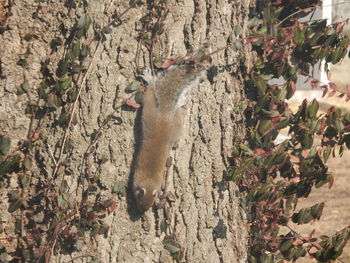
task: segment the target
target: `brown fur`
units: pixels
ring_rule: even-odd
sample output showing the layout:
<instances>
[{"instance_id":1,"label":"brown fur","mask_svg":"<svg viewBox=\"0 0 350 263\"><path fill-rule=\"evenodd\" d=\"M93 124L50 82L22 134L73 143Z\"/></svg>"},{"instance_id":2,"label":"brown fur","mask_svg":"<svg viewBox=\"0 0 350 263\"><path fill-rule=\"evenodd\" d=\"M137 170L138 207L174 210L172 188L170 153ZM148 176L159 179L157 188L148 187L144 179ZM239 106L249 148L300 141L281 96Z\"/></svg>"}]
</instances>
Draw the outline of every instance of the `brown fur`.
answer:
<instances>
[{"instance_id":1,"label":"brown fur","mask_svg":"<svg viewBox=\"0 0 350 263\"><path fill-rule=\"evenodd\" d=\"M197 85L204 72L204 68L189 61L191 57L185 57L183 64L173 66L166 70L165 73L161 74L155 79L151 76L149 85L144 95L142 118L142 143L137 162L134 178L133 189L139 211L147 211L153 204L155 196L160 189L165 171L166 163L171 147L175 144L180 136L182 124L181 115L181 106L185 104L186 99L191 88ZM194 55L203 56L205 50L201 50L200 54L194 53Z\"/></svg>"}]
</instances>

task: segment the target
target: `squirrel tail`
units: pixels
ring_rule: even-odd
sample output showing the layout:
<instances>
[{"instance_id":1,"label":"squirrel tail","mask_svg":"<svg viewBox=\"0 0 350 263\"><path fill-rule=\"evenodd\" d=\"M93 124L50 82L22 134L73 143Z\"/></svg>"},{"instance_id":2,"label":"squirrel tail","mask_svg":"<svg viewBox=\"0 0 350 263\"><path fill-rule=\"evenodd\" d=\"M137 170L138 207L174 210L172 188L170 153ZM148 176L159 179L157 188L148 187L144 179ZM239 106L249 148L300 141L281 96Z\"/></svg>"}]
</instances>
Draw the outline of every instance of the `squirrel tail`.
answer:
<instances>
[{"instance_id":1,"label":"squirrel tail","mask_svg":"<svg viewBox=\"0 0 350 263\"><path fill-rule=\"evenodd\" d=\"M143 128L143 133L146 133L151 130L153 126L157 125L159 121L159 112L158 105L155 92L153 86L149 85L146 90L144 94L143 101L142 117L143 121L142 120Z\"/></svg>"}]
</instances>

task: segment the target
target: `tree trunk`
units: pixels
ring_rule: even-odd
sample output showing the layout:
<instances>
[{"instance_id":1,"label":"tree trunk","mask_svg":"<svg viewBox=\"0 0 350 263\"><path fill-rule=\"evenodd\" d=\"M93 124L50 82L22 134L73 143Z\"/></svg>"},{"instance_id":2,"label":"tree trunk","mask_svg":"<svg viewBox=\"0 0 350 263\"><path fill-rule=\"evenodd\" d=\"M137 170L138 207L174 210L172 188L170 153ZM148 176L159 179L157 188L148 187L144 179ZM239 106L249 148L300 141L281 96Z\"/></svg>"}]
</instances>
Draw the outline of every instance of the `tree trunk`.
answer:
<instances>
[{"instance_id":1,"label":"tree trunk","mask_svg":"<svg viewBox=\"0 0 350 263\"><path fill-rule=\"evenodd\" d=\"M169 13L166 18L164 30L153 50L163 59L186 55L189 48L196 49L209 42L212 51L230 45L227 49L213 54L207 79L192 91L184 111L182 136L176 149L170 153L174 160L168 170L170 189L175 198L166 209L151 209L142 217L137 213L134 199L129 189L123 194L116 195L116 209L104 219L110 227L107 236L99 236L94 240L86 239L83 251L73 253L74 262L88 262L84 255L95 255L103 262L173 262L169 251L177 252L177 243L180 247L180 262L246 262L247 231L244 212L236 195L237 187L223 178L230 163L229 158L233 143L241 141L245 133L243 110L246 104L242 79L239 74L239 56L246 57L245 65L250 67L251 55L246 47L236 48L234 44L239 38L235 34L238 25L242 26L241 37L245 37L249 8L255 1L245 0L232 1L228 0L168 0ZM0 36L1 48L0 82L1 88L0 122L1 128L12 140L12 148L16 148L16 142L26 138L31 121L24 113L27 104L37 100L36 91L26 95L17 95L18 88L26 80L33 91L37 90L41 81L41 63L49 59L49 67L54 71L59 60L65 52L63 47L58 47L58 52L52 53L50 47L51 40L58 36L68 37L68 31L84 12L91 16L95 31L107 25L116 10L119 14L129 7L129 1L98 0L81 2L76 9L67 9L68 1L50 0L35 4L33 0L13 0L5 11L8 16ZM101 125L104 119L129 95L125 93L125 87L137 77L136 62L139 30L141 26L140 19L147 14L150 0L130 9L98 46L77 104L76 117L71 126L68 139L73 147L70 156L63 153L62 158L69 161L70 173L64 172L60 180L66 179L74 190L82 170L82 159L94 133ZM122 107L115 113L116 121L110 122L98 139L94 153L87 161L90 174L98 175L102 194L107 197L114 187L130 181L136 154L135 146L140 134L140 120L137 112L127 107ZM55 168L52 155L58 158L65 129L51 123L60 115L50 114L41 131L43 139L42 162L49 177ZM0 208L5 227L5 233L9 235L14 231L13 219L8 211L8 202L1 201ZM142 44L139 59L140 67L148 66L148 51ZM72 257L56 251L51 262L68 262ZM25 56L26 64L23 68L18 61ZM92 52L96 46L97 41L92 41ZM93 33L91 28L87 35L92 39ZM12 176L9 181L13 184L16 177ZM7 200L6 190L1 200ZM164 219L168 224L164 232ZM29 48L31 55L24 55ZM108 161L98 165L102 159ZM28 34L34 34L29 41Z\"/></svg>"}]
</instances>

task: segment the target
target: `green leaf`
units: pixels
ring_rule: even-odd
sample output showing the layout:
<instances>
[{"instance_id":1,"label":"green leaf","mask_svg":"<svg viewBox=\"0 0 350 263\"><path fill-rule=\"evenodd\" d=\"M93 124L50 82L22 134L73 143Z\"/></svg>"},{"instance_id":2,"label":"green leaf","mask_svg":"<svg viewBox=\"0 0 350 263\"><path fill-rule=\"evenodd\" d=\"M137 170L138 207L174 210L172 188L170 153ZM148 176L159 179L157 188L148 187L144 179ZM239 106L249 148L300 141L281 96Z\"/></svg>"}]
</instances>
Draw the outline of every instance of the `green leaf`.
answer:
<instances>
[{"instance_id":1,"label":"green leaf","mask_svg":"<svg viewBox=\"0 0 350 263\"><path fill-rule=\"evenodd\" d=\"M311 207L311 214L314 219L319 219L322 213L324 207L324 203L319 203Z\"/></svg>"},{"instance_id":2,"label":"green leaf","mask_svg":"<svg viewBox=\"0 0 350 263\"><path fill-rule=\"evenodd\" d=\"M339 47L337 48L331 52L327 58L327 62L331 62L332 64L336 64L343 58L344 50L343 48Z\"/></svg>"},{"instance_id":3,"label":"green leaf","mask_svg":"<svg viewBox=\"0 0 350 263\"><path fill-rule=\"evenodd\" d=\"M236 37L239 36L240 32L241 34L242 28L240 25L236 25L234 28L234 34Z\"/></svg>"},{"instance_id":4,"label":"green leaf","mask_svg":"<svg viewBox=\"0 0 350 263\"><path fill-rule=\"evenodd\" d=\"M323 36L323 33L316 33L311 39L309 43L310 43L311 46L316 46L318 44L318 40ZM315 50L320 50L320 48L319 48Z\"/></svg>"},{"instance_id":5,"label":"green leaf","mask_svg":"<svg viewBox=\"0 0 350 263\"><path fill-rule=\"evenodd\" d=\"M9 213L12 213L19 209L22 203L21 199L16 199L12 201L11 200L8 210Z\"/></svg>"},{"instance_id":6,"label":"green leaf","mask_svg":"<svg viewBox=\"0 0 350 263\"><path fill-rule=\"evenodd\" d=\"M277 96L277 99L281 101L284 101L287 97L288 92L287 87L285 84L280 90Z\"/></svg>"},{"instance_id":7,"label":"green leaf","mask_svg":"<svg viewBox=\"0 0 350 263\"><path fill-rule=\"evenodd\" d=\"M136 81L131 82L125 89L126 92L131 92L136 90L142 85L141 82L134 80Z\"/></svg>"},{"instance_id":8,"label":"green leaf","mask_svg":"<svg viewBox=\"0 0 350 263\"><path fill-rule=\"evenodd\" d=\"M59 91L65 91L71 86L72 82L72 78L70 76L66 76L58 80L59 86Z\"/></svg>"},{"instance_id":9,"label":"green leaf","mask_svg":"<svg viewBox=\"0 0 350 263\"><path fill-rule=\"evenodd\" d=\"M265 94L267 88L267 84L266 82L263 78L259 77L255 80L255 84L260 94Z\"/></svg>"},{"instance_id":10,"label":"green leaf","mask_svg":"<svg viewBox=\"0 0 350 263\"><path fill-rule=\"evenodd\" d=\"M291 248L293 247L293 241L294 243L293 239L288 239L290 240L284 240L286 241L282 242L279 248L279 249L282 253L287 251Z\"/></svg>"},{"instance_id":11,"label":"green leaf","mask_svg":"<svg viewBox=\"0 0 350 263\"><path fill-rule=\"evenodd\" d=\"M30 179L30 177L26 175L22 176L20 178L21 185L24 187L28 186Z\"/></svg>"},{"instance_id":12,"label":"green leaf","mask_svg":"<svg viewBox=\"0 0 350 263\"><path fill-rule=\"evenodd\" d=\"M18 190L12 190L8 193L9 195L9 199L10 201L14 201L20 199L21 195L21 192Z\"/></svg>"},{"instance_id":13,"label":"green leaf","mask_svg":"<svg viewBox=\"0 0 350 263\"><path fill-rule=\"evenodd\" d=\"M74 89L70 89L67 93L67 96L68 102L73 103L76 99L78 94L78 90Z\"/></svg>"},{"instance_id":14,"label":"green leaf","mask_svg":"<svg viewBox=\"0 0 350 263\"><path fill-rule=\"evenodd\" d=\"M57 47L62 45L63 43L61 38L59 37L55 37L57 38L52 39L50 43L50 45L51 49L55 50Z\"/></svg>"},{"instance_id":15,"label":"green leaf","mask_svg":"<svg viewBox=\"0 0 350 263\"><path fill-rule=\"evenodd\" d=\"M253 28L259 24L262 23L262 20L255 16L256 17L254 17L250 20L248 22L247 26L249 29Z\"/></svg>"},{"instance_id":16,"label":"green leaf","mask_svg":"<svg viewBox=\"0 0 350 263\"><path fill-rule=\"evenodd\" d=\"M18 170L20 166L20 162L21 158L18 154L14 156L5 160L0 163L0 176L6 175L6 174L14 172Z\"/></svg>"},{"instance_id":17,"label":"green leaf","mask_svg":"<svg viewBox=\"0 0 350 263\"><path fill-rule=\"evenodd\" d=\"M30 170L32 167L32 158L31 160L30 156L26 155L28 156L25 156L23 163L25 168L28 170Z\"/></svg>"},{"instance_id":18,"label":"green leaf","mask_svg":"<svg viewBox=\"0 0 350 263\"><path fill-rule=\"evenodd\" d=\"M239 157L240 153L239 148L235 146L233 146L232 151L232 156L235 157Z\"/></svg>"},{"instance_id":19,"label":"green leaf","mask_svg":"<svg viewBox=\"0 0 350 263\"><path fill-rule=\"evenodd\" d=\"M319 131L321 125L319 120L315 119L311 121L309 126L309 130L313 133L315 133Z\"/></svg>"},{"instance_id":20,"label":"green leaf","mask_svg":"<svg viewBox=\"0 0 350 263\"><path fill-rule=\"evenodd\" d=\"M123 196L127 195L126 194L127 184L127 182L123 181L117 181L114 185L112 191L112 193L118 193L122 195Z\"/></svg>"},{"instance_id":21,"label":"green leaf","mask_svg":"<svg viewBox=\"0 0 350 263\"><path fill-rule=\"evenodd\" d=\"M63 76L67 73L68 69L69 61L65 59L61 59L63 60L60 60L57 66L56 74L58 77L62 77Z\"/></svg>"},{"instance_id":22,"label":"green leaf","mask_svg":"<svg viewBox=\"0 0 350 263\"><path fill-rule=\"evenodd\" d=\"M45 89L40 86L38 89L38 94L40 99L42 99L47 102L48 98L48 94L46 93Z\"/></svg>"},{"instance_id":23,"label":"green leaf","mask_svg":"<svg viewBox=\"0 0 350 263\"><path fill-rule=\"evenodd\" d=\"M310 149L312 147L313 143L314 136L311 134L304 133L302 136L302 140L301 143L302 147L307 148L305 149Z\"/></svg>"},{"instance_id":24,"label":"green leaf","mask_svg":"<svg viewBox=\"0 0 350 263\"><path fill-rule=\"evenodd\" d=\"M26 61L27 60L22 58L17 61L17 65L21 66L22 67L28 66L28 62Z\"/></svg>"},{"instance_id":25,"label":"green leaf","mask_svg":"<svg viewBox=\"0 0 350 263\"><path fill-rule=\"evenodd\" d=\"M61 101L59 97L55 94L54 93L50 93L48 96L47 104L49 106L47 107L54 108L61 106Z\"/></svg>"},{"instance_id":26,"label":"green leaf","mask_svg":"<svg viewBox=\"0 0 350 263\"><path fill-rule=\"evenodd\" d=\"M272 125L272 121L266 119L261 121L258 127L258 130L261 135L265 135L265 133L269 131L271 129Z\"/></svg>"},{"instance_id":27,"label":"green leaf","mask_svg":"<svg viewBox=\"0 0 350 263\"><path fill-rule=\"evenodd\" d=\"M11 140L10 138L3 135L0 135L0 155L7 155L10 149L11 144Z\"/></svg>"},{"instance_id":28,"label":"green leaf","mask_svg":"<svg viewBox=\"0 0 350 263\"><path fill-rule=\"evenodd\" d=\"M244 144L240 144L240 149L244 152L250 155L254 153L253 152L249 147Z\"/></svg>"},{"instance_id":29,"label":"green leaf","mask_svg":"<svg viewBox=\"0 0 350 263\"><path fill-rule=\"evenodd\" d=\"M315 118L317 114L319 107L318 101L315 99L313 99L313 100L310 104L308 108L308 111L310 118Z\"/></svg>"},{"instance_id":30,"label":"green leaf","mask_svg":"<svg viewBox=\"0 0 350 263\"><path fill-rule=\"evenodd\" d=\"M305 36L303 30L301 28L297 27L296 30L294 37L294 42L297 44L302 44L304 42L305 38Z\"/></svg>"},{"instance_id":31,"label":"green leaf","mask_svg":"<svg viewBox=\"0 0 350 263\"><path fill-rule=\"evenodd\" d=\"M330 153L331 155L332 149L330 145L327 145L323 152L323 161L326 163L328 160Z\"/></svg>"},{"instance_id":32,"label":"green leaf","mask_svg":"<svg viewBox=\"0 0 350 263\"><path fill-rule=\"evenodd\" d=\"M341 133L344 129L344 125L342 121L337 119L336 121L335 119L335 128L338 133Z\"/></svg>"},{"instance_id":33,"label":"green leaf","mask_svg":"<svg viewBox=\"0 0 350 263\"><path fill-rule=\"evenodd\" d=\"M77 32L76 34L77 38L81 38L82 36L86 36L86 34L92 21L91 22L91 18L89 16L83 15L79 20L77 24Z\"/></svg>"},{"instance_id":34,"label":"green leaf","mask_svg":"<svg viewBox=\"0 0 350 263\"><path fill-rule=\"evenodd\" d=\"M29 82L26 79L20 86L17 90L16 94L19 95L21 95L25 93L29 93L28 92L30 88Z\"/></svg>"},{"instance_id":35,"label":"green leaf","mask_svg":"<svg viewBox=\"0 0 350 263\"><path fill-rule=\"evenodd\" d=\"M80 52L80 60L82 60L88 56L90 51L89 47L87 45L83 44L82 44Z\"/></svg>"},{"instance_id":36,"label":"green leaf","mask_svg":"<svg viewBox=\"0 0 350 263\"><path fill-rule=\"evenodd\" d=\"M135 98L134 98L136 103L141 104L143 103L144 92L140 91L139 91L135 94Z\"/></svg>"},{"instance_id":37,"label":"green leaf","mask_svg":"<svg viewBox=\"0 0 350 263\"><path fill-rule=\"evenodd\" d=\"M75 43L74 42L71 50L72 52L72 56L73 54L74 58L77 58L80 54L80 43L79 41Z\"/></svg>"},{"instance_id":38,"label":"green leaf","mask_svg":"<svg viewBox=\"0 0 350 263\"><path fill-rule=\"evenodd\" d=\"M176 253L181 251L181 247L172 237L168 236L166 236L163 241L164 248L172 254Z\"/></svg>"}]
</instances>

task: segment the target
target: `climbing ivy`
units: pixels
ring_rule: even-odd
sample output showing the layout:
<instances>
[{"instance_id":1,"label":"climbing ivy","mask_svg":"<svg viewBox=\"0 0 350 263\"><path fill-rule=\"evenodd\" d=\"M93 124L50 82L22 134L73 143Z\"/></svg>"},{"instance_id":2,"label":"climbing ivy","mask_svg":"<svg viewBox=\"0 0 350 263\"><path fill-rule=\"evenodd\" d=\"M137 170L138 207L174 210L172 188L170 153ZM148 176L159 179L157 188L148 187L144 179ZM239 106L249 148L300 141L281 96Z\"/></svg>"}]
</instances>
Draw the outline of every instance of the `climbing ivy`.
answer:
<instances>
[{"instance_id":1,"label":"climbing ivy","mask_svg":"<svg viewBox=\"0 0 350 263\"><path fill-rule=\"evenodd\" d=\"M307 208L296 210L298 199L308 197L311 191L326 184L331 187L334 179L328 170L326 163L331 154L341 156L345 148L350 148L350 114L342 114L341 110L331 107L326 114L320 114L317 100L304 100L295 114L288 107L288 101L295 93L297 79L301 76L307 76L310 88L321 88L331 96L336 94L350 101L350 85L340 90L333 82L321 83L310 75L312 67L323 60L325 61L324 71L329 72L328 63L337 64L347 55L350 39L341 33L346 22L340 22L330 25L323 19L316 20L311 18L304 22L300 22L300 18L313 13L319 5L319 1L291 1L269 0L260 2L256 15L249 24L250 32L245 44L251 46L256 55L255 63L251 70L244 73L245 86L250 102L246 110L247 122L247 132L246 143L236 144L233 149L233 160L235 165L228 172L229 177L238 184L246 202L250 232L248 263L260 263L294 261L302 257L310 256L320 262L329 262L339 257L350 236L350 225L331 236L314 237L314 232L305 237L295 231L289 223L307 224L320 218L325 204L319 203ZM288 129L288 138L279 143L275 141L282 129Z\"/></svg>"}]
</instances>

